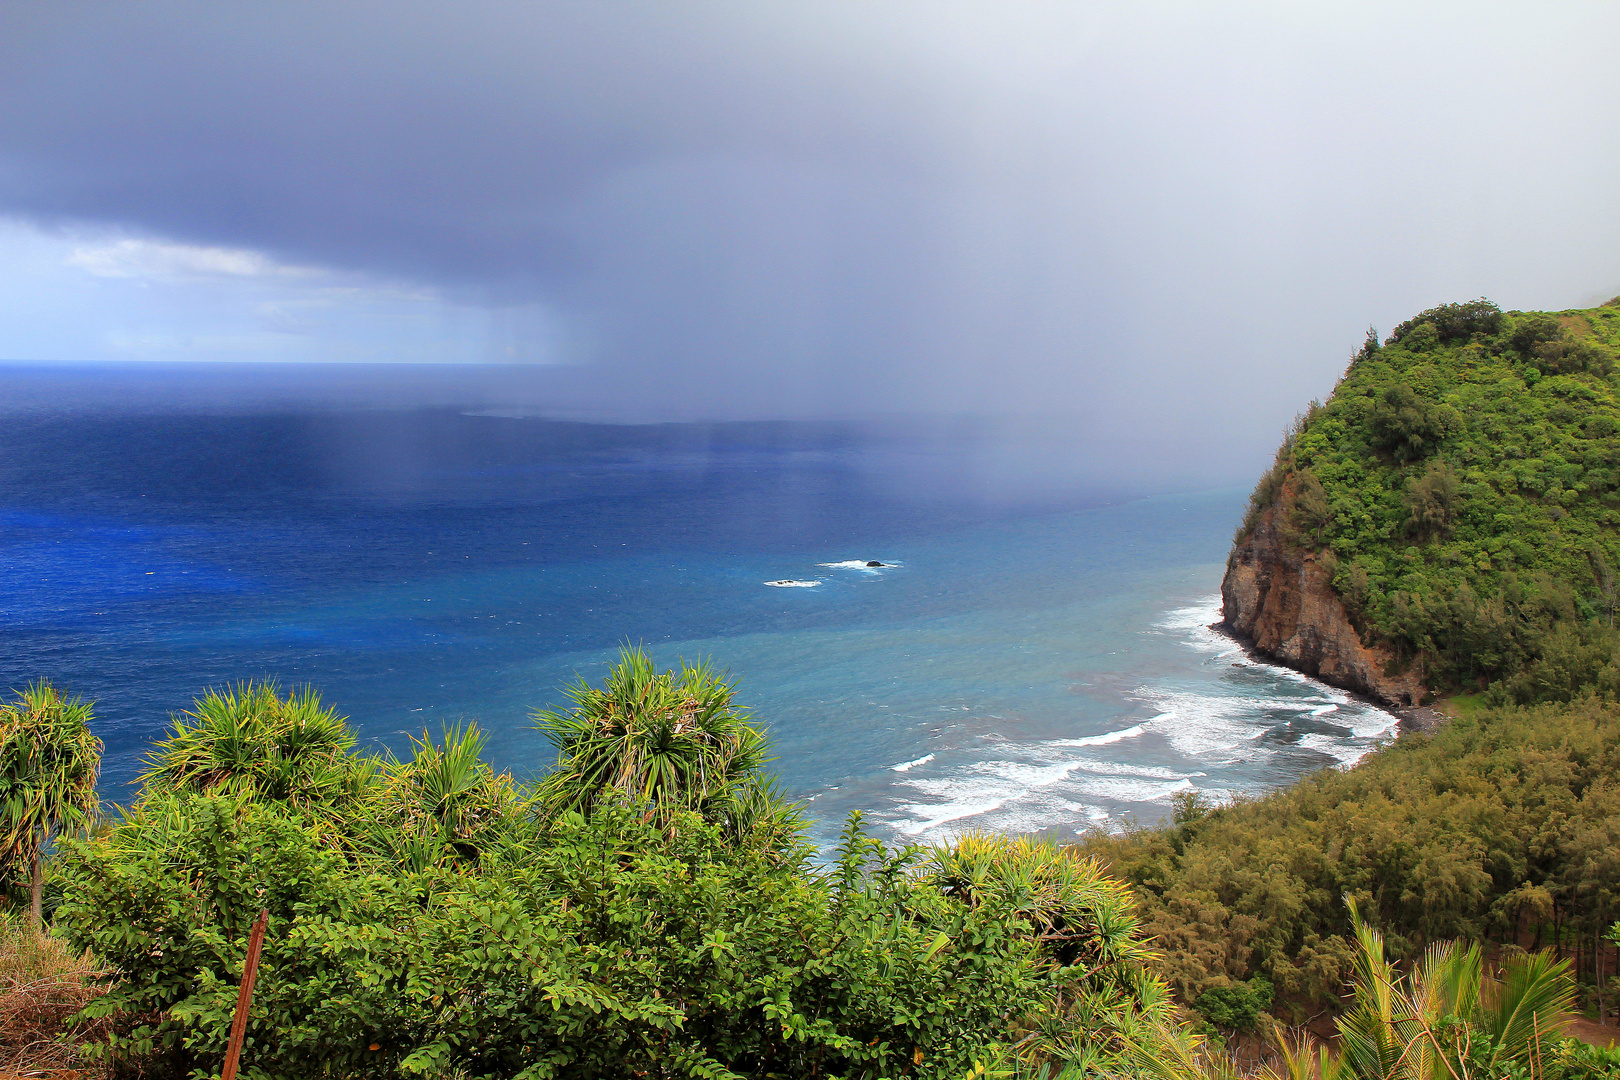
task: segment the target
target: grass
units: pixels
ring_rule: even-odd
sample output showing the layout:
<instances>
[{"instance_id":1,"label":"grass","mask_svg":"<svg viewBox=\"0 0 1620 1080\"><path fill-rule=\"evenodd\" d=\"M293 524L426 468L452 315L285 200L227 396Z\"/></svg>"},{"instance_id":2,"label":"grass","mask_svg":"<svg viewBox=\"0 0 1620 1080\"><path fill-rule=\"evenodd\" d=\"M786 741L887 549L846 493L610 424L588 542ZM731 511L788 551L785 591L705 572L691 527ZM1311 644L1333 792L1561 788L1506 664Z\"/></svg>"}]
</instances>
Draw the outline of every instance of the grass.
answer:
<instances>
[{"instance_id":1,"label":"grass","mask_svg":"<svg viewBox=\"0 0 1620 1080\"><path fill-rule=\"evenodd\" d=\"M1470 719L1486 706L1484 692L1473 694L1456 694L1436 702L1435 706L1439 711L1455 718Z\"/></svg>"},{"instance_id":2,"label":"grass","mask_svg":"<svg viewBox=\"0 0 1620 1080\"><path fill-rule=\"evenodd\" d=\"M22 913L0 913L0 1077L12 1074L49 1077L98 1077L106 1074L99 1064L86 1060L77 1047L97 1034L89 1025L67 1029L65 1020L102 992L96 981L101 969L88 955L73 955L58 938L36 936Z\"/></svg>"}]
</instances>

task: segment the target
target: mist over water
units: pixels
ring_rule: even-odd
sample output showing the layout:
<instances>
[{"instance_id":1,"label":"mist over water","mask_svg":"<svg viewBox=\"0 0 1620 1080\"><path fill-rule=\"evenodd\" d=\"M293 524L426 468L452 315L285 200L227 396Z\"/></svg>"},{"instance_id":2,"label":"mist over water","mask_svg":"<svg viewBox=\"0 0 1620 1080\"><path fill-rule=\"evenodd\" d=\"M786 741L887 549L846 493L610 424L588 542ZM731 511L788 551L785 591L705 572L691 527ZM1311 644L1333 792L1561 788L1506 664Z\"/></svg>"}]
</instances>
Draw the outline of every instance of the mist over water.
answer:
<instances>
[{"instance_id":1,"label":"mist over water","mask_svg":"<svg viewBox=\"0 0 1620 1080\"><path fill-rule=\"evenodd\" d=\"M1134 818L1156 821L1177 791L1246 792L1361 755L1388 731L1390 717L1291 673L1253 663L1206 626L1219 616L1214 591L1247 487L1201 485L1160 468L1133 473L1117 447L1098 447L1060 426L971 417L646 425L550 420L466 394L469 381L371 382L325 371L283 383L268 401L247 372L145 378L151 394L125 406L34 370L32 397L14 400L0 431L1 686L45 677L96 701L107 797L125 802L147 744L205 687L254 677L313 684L357 726L363 744L405 750L408 735L472 717L491 732L490 755L523 778L545 770L551 753L528 719L576 675L599 679L623 642L643 643L661 664L706 656L741 679L740 698L769 729L785 787L811 809L823 840L856 808L894 840L933 840L965 828L1072 831Z\"/></svg>"}]
</instances>

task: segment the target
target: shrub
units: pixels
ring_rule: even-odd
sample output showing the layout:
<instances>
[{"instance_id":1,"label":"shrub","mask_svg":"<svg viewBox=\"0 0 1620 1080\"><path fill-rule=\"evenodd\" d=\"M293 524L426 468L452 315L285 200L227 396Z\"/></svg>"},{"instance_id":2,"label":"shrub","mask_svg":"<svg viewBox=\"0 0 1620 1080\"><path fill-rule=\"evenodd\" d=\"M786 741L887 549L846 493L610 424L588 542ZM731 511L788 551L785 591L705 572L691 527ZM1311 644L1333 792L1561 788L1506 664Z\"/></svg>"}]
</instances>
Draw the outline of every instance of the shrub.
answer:
<instances>
[{"instance_id":1,"label":"shrub","mask_svg":"<svg viewBox=\"0 0 1620 1080\"><path fill-rule=\"evenodd\" d=\"M1572 1038L1559 1040L1547 1054L1542 1073L1544 1080L1620 1080L1620 1047L1612 1046L1603 1049Z\"/></svg>"},{"instance_id":2,"label":"shrub","mask_svg":"<svg viewBox=\"0 0 1620 1080\"><path fill-rule=\"evenodd\" d=\"M1533 356L1538 345L1559 340L1567 335L1563 326L1556 317L1545 313L1535 312L1519 316L1513 321L1511 329L1506 335L1506 344L1527 359Z\"/></svg>"},{"instance_id":3,"label":"shrub","mask_svg":"<svg viewBox=\"0 0 1620 1080\"><path fill-rule=\"evenodd\" d=\"M1468 302L1441 305L1427 310L1397 326L1385 344L1401 343L1420 327L1426 325L1432 326L1440 343L1451 343L1467 341L1475 334L1493 335L1501 329L1505 318L1499 307L1488 299L1481 298Z\"/></svg>"},{"instance_id":4,"label":"shrub","mask_svg":"<svg viewBox=\"0 0 1620 1080\"><path fill-rule=\"evenodd\" d=\"M1576 338L1566 333L1560 338L1537 345L1533 351L1542 371L1554 374L1566 374L1584 372L1607 376L1614 368L1614 357L1611 351L1586 339Z\"/></svg>"},{"instance_id":5,"label":"shrub","mask_svg":"<svg viewBox=\"0 0 1620 1080\"><path fill-rule=\"evenodd\" d=\"M1397 463L1421 459L1438 447L1441 441L1461 427L1461 418L1453 408L1421 399L1409 386L1397 383L1385 387L1367 414L1368 442L1376 449L1390 453Z\"/></svg>"},{"instance_id":6,"label":"shrub","mask_svg":"<svg viewBox=\"0 0 1620 1080\"><path fill-rule=\"evenodd\" d=\"M1262 975L1249 980L1207 990L1195 1000L1192 1007L1209 1022L1219 1028L1238 1031L1254 1031L1261 1015L1271 1006L1274 996L1272 984Z\"/></svg>"},{"instance_id":7,"label":"shrub","mask_svg":"<svg viewBox=\"0 0 1620 1080\"><path fill-rule=\"evenodd\" d=\"M1070 1052L1077 1030L1093 1052L1122 1049L1122 1033L1167 1018L1168 994L1141 966L1146 957L1123 888L1057 847L1004 841L936 852L888 852L851 823L832 873L812 873L802 841L789 855L735 846L718 826L689 811L655 820L631 804L601 804L589 819L572 812L487 857L476 874L445 867L404 875L344 862L290 808L209 795L149 800L102 841L75 843L64 871L69 887L61 916L74 948L93 947L121 976L85 1015L148 1014L154 1020L117 1041L117 1048L179 1073L216 1068L229 1027L248 924L261 906L271 913L248 1045L256 1076L440 1076L456 1070L495 1077L862 1073L873 1075L963 1075L1019 1029L1041 1034L1029 1047L1055 1056ZM1034 906L1020 881L1044 881Z\"/></svg>"},{"instance_id":8,"label":"shrub","mask_svg":"<svg viewBox=\"0 0 1620 1080\"><path fill-rule=\"evenodd\" d=\"M1333 513L1322 485L1309 469L1300 469L1293 474L1289 493L1285 506L1286 511L1285 520L1287 535L1292 543L1306 538L1313 544L1320 541L1323 531L1331 524Z\"/></svg>"},{"instance_id":9,"label":"shrub","mask_svg":"<svg viewBox=\"0 0 1620 1080\"><path fill-rule=\"evenodd\" d=\"M1432 462L1422 477L1414 479L1403 501L1409 513L1406 525L1407 531L1425 541L1450 534L1453 522L1453 508L1460 485L1460 476L1442 461Z\"/></svg>"}]
</instances>

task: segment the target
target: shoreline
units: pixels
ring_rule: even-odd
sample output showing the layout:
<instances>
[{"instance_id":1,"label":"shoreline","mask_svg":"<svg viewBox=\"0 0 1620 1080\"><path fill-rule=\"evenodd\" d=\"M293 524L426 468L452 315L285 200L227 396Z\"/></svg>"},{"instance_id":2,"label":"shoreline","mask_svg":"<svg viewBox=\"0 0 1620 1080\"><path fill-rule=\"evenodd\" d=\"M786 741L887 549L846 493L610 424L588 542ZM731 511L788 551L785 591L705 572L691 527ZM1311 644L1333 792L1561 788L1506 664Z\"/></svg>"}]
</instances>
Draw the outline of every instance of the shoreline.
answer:
<instances>
[{"instance_id":1,"label":"shoreline","mask_svg":"<svg viewBox=\"0 0 1620 1080\"><path fill-rule=\"evenodd\" d=\"M1257 648L1252 640L1229 625L1223 615L1222 619L1208 625L1208 629L1237 644L1248 658L1257 663L1289 670L1350 695L1356 701L1389 714L1395 718L1398 736L1414 733L1431 734L1451 717L1429 706L1393 706L1355 689L1337 685L1296 667Z\"/></svg>"}]
</instances>

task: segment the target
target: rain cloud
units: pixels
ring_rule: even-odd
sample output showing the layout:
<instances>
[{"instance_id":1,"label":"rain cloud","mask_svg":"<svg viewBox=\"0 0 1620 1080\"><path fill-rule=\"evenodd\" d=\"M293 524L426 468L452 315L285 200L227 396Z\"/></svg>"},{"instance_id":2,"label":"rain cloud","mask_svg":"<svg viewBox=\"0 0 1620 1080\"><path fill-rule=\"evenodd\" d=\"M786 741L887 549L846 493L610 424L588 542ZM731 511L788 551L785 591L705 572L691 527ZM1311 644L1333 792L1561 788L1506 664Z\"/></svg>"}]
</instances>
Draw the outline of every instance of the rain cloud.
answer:
<instances>
[{"instance_id":1,"label":"rain cloud","mask_svg":"<svg viewBox=\"0 0 1620 1080\"><path fill-rule=\"evenodd\" d=\"M697 3L10 4L0 56L0 252L0 358L523 361L526 371L499 383L514 404L660 419L995 413L1148 455L1204 455L1250 473L1294 411L1327 392L1369 322L1386 327L1428 305L1486 294L1509 308L1575 306L1620 292L1620 214L1612 194L1620 164L1620 9L1609 3L1501 4Z\"/></svg>"}]
</instances>

